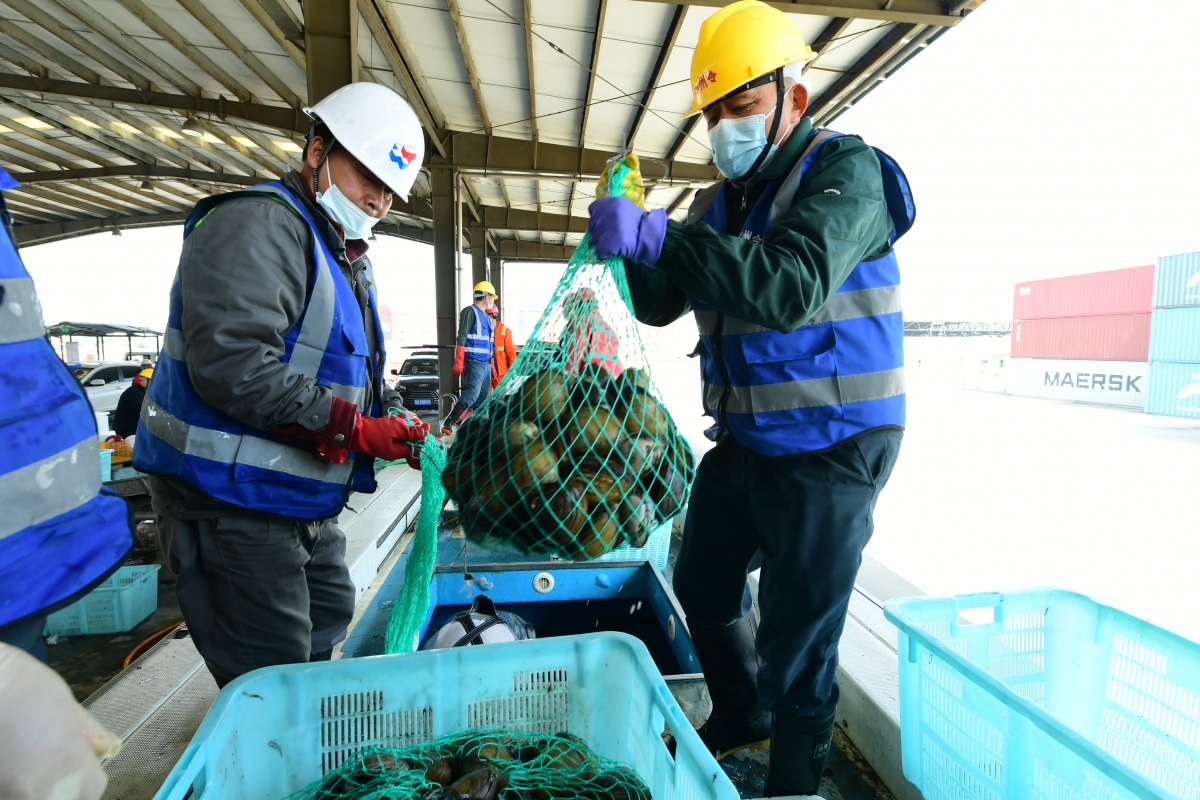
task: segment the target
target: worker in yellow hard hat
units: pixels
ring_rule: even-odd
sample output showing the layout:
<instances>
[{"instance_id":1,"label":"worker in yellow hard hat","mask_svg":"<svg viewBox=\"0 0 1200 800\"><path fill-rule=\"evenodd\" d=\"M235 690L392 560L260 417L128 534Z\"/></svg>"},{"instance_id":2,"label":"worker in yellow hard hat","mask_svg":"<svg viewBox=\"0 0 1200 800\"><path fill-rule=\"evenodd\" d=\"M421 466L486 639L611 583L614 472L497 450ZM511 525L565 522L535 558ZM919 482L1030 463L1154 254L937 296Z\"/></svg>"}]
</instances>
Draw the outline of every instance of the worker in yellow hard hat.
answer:
<instances>
[{"instance_id":1,"label":"worker in yellow hard hat","mask_svg":"<svg viewBox=\"0 0 1200 800\"><path fill-rule=\"evenodd\" d=\"M443 433L448 434L474 410L486 400L491 388L491 363L494 357L494 324L487 311L495 305L498 295L493 284L485 280L476 284L473 291L473 304L465 307L460 314L453 375L462 379L462 389L458 402L443 423Z\"/></svg>"},{"instance_id":2,"label":"worker in yellow hard hat","mask_svg":"<svg viewBox=\"0 0 1200 800\"><path fill-rule=\"evenodd\" d=\"M702 26L691 63L692 114L703 114L716 166L725 178L695 196L684 222L669 220L662 209L646 211L622 197L601 197L592 204L589 234L599 257L624 257L635 314L644 324L665 325L692 311L699 329L704 404L715 424L705 433L716 443L699 464L673 581L712 697L713 712L699 733L718 758L746 746L771 745L767 796L816 796L832 735L838 695L837 650L862 551L873 531L873 509L897 459L905 418L900 273L892 245L911 226L915 212L907 180L893 160L856 137L813 128L804 68L814 56L790 16L757 0L740 0L714 13ZM761 627L755 622L746 574L760 566Z\"/></svg>"}]
</instances>

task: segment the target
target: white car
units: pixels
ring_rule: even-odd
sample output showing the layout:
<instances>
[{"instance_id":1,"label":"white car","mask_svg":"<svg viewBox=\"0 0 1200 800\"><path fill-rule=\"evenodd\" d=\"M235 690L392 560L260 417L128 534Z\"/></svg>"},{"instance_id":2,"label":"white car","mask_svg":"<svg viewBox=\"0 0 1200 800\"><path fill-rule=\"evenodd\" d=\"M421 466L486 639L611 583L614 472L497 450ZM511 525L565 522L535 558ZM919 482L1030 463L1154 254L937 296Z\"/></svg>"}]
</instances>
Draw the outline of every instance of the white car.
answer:
<instances>
[{"instance_id":1,"label":"white car","mask_svg":"<svg viewBox=\"0 0 1200 800\"><path fill-rule=\"evenodd\" d=\"M142 368L139 362L103 362L95 364L86 364L72 371L84 389L95 413L107 413L116 409L121 394L132 385L132 379L141 372Z\"/></svg>"}]
</instances>

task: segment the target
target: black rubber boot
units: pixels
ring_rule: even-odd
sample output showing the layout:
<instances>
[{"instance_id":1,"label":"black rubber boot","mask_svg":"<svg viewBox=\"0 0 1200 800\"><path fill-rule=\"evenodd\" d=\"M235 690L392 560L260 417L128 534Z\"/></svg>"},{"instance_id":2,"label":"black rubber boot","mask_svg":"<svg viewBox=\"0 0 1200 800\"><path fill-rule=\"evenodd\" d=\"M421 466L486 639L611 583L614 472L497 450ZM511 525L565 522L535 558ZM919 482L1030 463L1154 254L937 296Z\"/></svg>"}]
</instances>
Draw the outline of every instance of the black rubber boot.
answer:
<instances>
[{"instance_id":1,"label":"black rubber boot","mask_svg":"<svg viewBox=\"0 0 1200 800\"><path fill-rule=\"evenodd\" d=\"M691 627L690 632L705 678L713 706L712 714L698 732L708 749L720 760L731 753L745 748L762 749L768 744L771 731L771 714L758 707L757 677L759 662L755 647L756 623L751 612L730 625L711 627Z\"/></svg>"},{"instance_id":2,"label":"black rubber boot","mask_svg":"<svg viewBox=\"0 0 1200 800\"><path fill-rule=\"evenodd\" d=\"M834 715L824 719L804 719L775 714L770 743L770 765L764 793L766 797L803 796L817 796L831 743L834 726Z\"/></svg>"}]
</instances>

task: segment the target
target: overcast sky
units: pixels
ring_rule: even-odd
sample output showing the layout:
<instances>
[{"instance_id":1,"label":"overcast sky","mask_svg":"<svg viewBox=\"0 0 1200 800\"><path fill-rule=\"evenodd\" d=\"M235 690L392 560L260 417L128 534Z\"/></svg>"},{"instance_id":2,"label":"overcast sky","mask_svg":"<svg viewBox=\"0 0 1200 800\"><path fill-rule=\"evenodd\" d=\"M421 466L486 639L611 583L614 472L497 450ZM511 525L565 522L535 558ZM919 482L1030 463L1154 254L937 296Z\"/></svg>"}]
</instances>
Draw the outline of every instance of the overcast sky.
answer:
<instances>
[{"instance_id":1,"label":"overcast sky","mask_svg":"<svg viewBox=\"0 0 1200 800\"><path fill-rule=\"evenodd\" d=\"M1152 263L1156 256L1200 249L1200 102L1200 66L1193 37L1200 28L1200 1L1174 0L991 0L835 122L838 130L858 134L898 159L913 185L918 211L917 224L899 245L907 319L1004 320L1011 316L1012 286L1016 281ZM37 283L47 321L90 320L161 327L165 321L167 293L179 253L180 227L93 236L26 249L23 256ZM396 308L433 303L432 248L382 237L372 247L382 302ZM523 306L515 266L510 301Z\"/></svg>"}]
</instances>

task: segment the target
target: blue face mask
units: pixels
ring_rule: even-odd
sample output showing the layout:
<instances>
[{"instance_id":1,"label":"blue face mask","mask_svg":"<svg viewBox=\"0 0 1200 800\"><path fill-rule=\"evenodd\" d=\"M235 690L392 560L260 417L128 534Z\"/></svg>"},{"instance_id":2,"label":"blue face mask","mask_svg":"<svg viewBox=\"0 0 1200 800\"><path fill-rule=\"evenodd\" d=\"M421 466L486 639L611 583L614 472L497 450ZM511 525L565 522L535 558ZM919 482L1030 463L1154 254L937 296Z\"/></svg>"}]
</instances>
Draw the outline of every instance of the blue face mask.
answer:
<instances>
[{"instance_id":1,"label":"blue face mask","mask_svg":"<svg viewBox=\"0 0 1200 800\"><path fill-rule=\"evenodd\" d=\"M778 148L774 143L768 144L766 129L768 120L774 112L746 117L722 119L708 131L715 164L726 179L736 180L744 178L764 149L769 147L768 152L759 169L771 160ZM790 124L779 138L783 138L792 127Z\"/></svg>"},{"instance_id":2,"label":"blue face mask","mask_svg":"<svg viewBox=\"0 0 1200 800\"><path fill-rule=\"evenodd\" d=\"M369 215L343 195L331 178L327 160L326 169L328 188L323 192L316 192L316 200L336 222L343 226L346 239L366 239L370 234L373 226L380 220Z\"/></svg>"}]
</instances>

